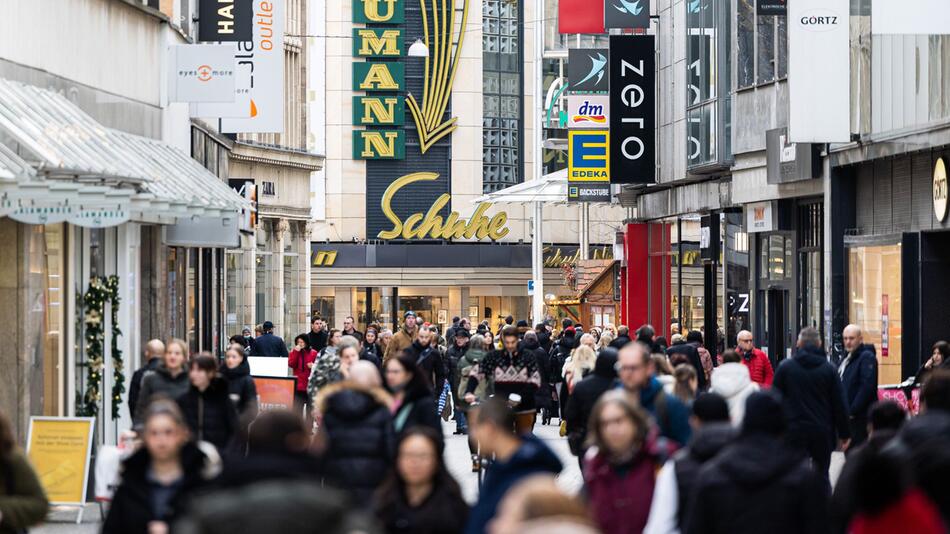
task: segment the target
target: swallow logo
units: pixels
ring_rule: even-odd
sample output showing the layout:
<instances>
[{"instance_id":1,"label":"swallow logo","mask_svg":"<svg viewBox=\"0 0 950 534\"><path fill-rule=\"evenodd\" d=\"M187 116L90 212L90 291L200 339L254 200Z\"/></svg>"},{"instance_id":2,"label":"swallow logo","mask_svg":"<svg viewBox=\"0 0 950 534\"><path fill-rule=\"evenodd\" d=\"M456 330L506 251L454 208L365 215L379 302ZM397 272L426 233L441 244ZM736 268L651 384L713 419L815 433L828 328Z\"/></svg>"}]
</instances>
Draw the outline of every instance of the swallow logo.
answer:
<instances>
[{"instance_id":1,"label":"swallow logo","mask_svg":"<svg viewBox=\"0 0 950 534\"><path fill-rule=\"evenodd\" d=\"M633 2L630 2L626 0L619 0L620 5L612 4L614 8L623 13L626 13L633 16L638 16L642 13L643 9L641 5L641 0L637 0Z\"/></svg>"},{"instance_id":2,"label":"swallow logo","mask_svg":"<svg viewBox=\"0 0 950 534\"><path fill-rule=\"evenodd\" d=\"M586 82L596 77L596 84L600 84L603 78L606 64L607 64L607 59L602 53L598 52L595 56L588 56L592 63L591 69L588 74L575 85L577 86L581 86Z\"/></svg>"},{"instance_id":3,"label":"swallow logo","mask_svg":"<svg viewBox=\"0 0 950 534\"><path fill-rule=\"evenodd\" d=\"M702 10L706 8L706 6L702 4L701 0L691 0L688 5L688 12L692 14L697 14Z\"/></svg>"}]
</instances>

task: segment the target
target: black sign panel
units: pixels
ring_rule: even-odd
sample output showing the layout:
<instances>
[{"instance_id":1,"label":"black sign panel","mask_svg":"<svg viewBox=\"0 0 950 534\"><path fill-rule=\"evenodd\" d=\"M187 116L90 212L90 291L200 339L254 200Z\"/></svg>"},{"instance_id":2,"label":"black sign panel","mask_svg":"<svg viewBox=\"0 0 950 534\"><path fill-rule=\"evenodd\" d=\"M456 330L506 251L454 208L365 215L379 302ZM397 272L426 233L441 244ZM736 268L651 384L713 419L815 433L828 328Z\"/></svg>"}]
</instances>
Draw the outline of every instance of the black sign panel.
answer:
<instances>
[{"instance_id":1,"label":"black sign panel","mask_svg":"<svg viewBox=\"0 0 950 534\"><path fill-rule=\"evenodd\" d=\"M253 10L252 0L200 0L199 8L198 35L198 41L251 41L253 37L252 32Z\"/></svg>"},{"instance_id":2,"label":"black sign panel","mask_svg":"<svg viewBox=\"0 0 950 534\"><path fill-rule=\"evenodd\" d=\"M609 203L611 199L610 192L610 183L580 183L570 183L568 187L568 197L569 201L586 202L605 202Z\"/></svg>"},{"instance_id":3,"label":"black sign panel","mask_svg":"<svg viewBox=\"0 0 950 534\"><path fill-rule=\"evenodd\" d=\"M700 252L701 259L705 262L718 262L720 254L720 216L716 214L701 217Z\"/></svg>"},{"instance_id":4,"label":"black sign panel","mask_svg":"<svg viewBox=\"0 0 950 534\"><path fill-rule=\"evenodd\" d=\"M577 93L605 93L609 90L608 61L609 53L607 49L569 49L568 79L569 83L568 90Z\"/></svg>"},{"instance_id":5,"label":"black sign panel","mask_svg":"<svg viewBox=\"0 0 950 534\"><path fill-rule=\"evenodd\" d=\"M650 0L604 0L605 29L647 29L650 25Z\"/></svg>"},{"instance_id":6,"label":"black sign panel","mask_svg":"<svg viewBox=\"0 0 950 534\"><path fill-rule=\"evenodd\" d=\"M610 178L612 183L638 184L655 182L656 150L655 136L656 116L656 98L655 37L651 35L623 35L610 37Z\"/></svg>"},{"instance_id":7,"label":"black sign panel","mask_svg":"<svg viewBox=\"0 0 950 534\"><path fill-rule=\"evenodd\" d=\"M785 16L787 13L787 0L757 0L757 14L764 16L773 15Z\"/></svg>"}]
</instances>

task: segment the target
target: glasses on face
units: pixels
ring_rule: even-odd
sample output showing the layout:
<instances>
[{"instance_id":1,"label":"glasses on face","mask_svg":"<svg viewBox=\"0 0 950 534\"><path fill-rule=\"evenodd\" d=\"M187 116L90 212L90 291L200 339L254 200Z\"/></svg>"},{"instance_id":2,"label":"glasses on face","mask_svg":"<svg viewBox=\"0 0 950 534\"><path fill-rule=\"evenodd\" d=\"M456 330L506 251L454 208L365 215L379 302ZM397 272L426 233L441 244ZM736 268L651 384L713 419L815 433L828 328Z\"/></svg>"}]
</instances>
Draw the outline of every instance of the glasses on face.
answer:
<instances>
[{"instance_id":1,"label":"glasses on face","mask_svg":"<svg viewBox=\"0 0 950 534\"><path fill-rule=\"evenodd\" d=\"M636 372L642 369L644 367L638 364L630 365L622 365L618 362L615 366L615 370L619 373L620 372Z\"/></svg>"}]
</instances>

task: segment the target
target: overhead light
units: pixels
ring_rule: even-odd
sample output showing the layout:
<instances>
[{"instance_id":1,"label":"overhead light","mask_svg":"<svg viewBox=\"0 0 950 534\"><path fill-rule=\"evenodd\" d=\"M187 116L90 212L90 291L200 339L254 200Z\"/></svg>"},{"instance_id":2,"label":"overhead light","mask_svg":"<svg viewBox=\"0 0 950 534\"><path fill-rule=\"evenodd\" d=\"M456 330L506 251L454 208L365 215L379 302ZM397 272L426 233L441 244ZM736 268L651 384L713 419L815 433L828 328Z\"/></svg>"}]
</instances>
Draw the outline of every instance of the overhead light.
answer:
<instances>
[{"instance_id":1,"label":"overhead light","mask_svg":"<svg viewBox=\"0 0 950 534\"><path fill-rule=\"evenodd\" d=\"M410 47L408 51L408 57L429 57L429 51L428 46L420 39L422 38L417 38L413 44Z\"/></svg>"}]
</instances>

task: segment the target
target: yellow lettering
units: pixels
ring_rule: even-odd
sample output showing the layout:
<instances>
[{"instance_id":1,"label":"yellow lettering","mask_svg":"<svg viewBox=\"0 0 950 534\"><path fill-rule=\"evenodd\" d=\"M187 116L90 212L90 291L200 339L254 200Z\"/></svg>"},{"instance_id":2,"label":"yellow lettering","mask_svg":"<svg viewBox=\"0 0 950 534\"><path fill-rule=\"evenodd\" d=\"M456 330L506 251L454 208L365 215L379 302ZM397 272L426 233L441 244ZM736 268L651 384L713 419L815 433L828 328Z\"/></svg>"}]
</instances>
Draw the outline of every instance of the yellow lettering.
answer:
<instances>
[{"instance_id":1,"label":"yellow lettering","mask_svg":"<svg viewBox=\"0 0 950 534\"><path fill-rule=\"evenodd\" d=\"M507 220L507 216L506 212L500 212L492 218L489 224L488 237L492 240L498 240L508 235L509 230L506 226Z\"/></svg>"},{"instance_id":2,"label":"yellow lettering","mask_svg":"<svg viewBox=\"0 0 950 534\"><path fill-rule=\"evenodd\" d=\"M398 38L400 35L400 30L386 30L379 34L374 30L370 29L361 29L357 31L360 38L360 47L358 53L361 56L368 56L372 55L383 56L400 56L401 52L398 46Z\"/></svg>"},{"instance_id":3,"label":"yellow lettering","mask_svg":"<svg viewBox=\"0 0 950 534\"><path fill-rule=\"evenodd\" d=\"M372 63L364 79L360 84L359 88L362 90L400 90L399 84L395 80L390 72L387 64L383 63Z\"/></svg>"},{"instance_id":4,"label":"yellow lettering","mask_svg":"<svg viewBox=\"0 0 950 534\"><path fill-rule=\"evenodd\" d=\"M404 223L404 229L401 236L406 239L411 239L415 237L422 237L418 230L414 227L423 220L423 216L421 213L416 213L409 216Z\"/></svg>"},{"instance_id":5,"label":"yellow lettering","mask_svg":"<svg viewBox=\"0 0 950 534\"><path fill-rule=\"evenodd\" d=\"M364 14L369 21L376 22L387 22L392 18L395 12L395 5L397 0L363 0ZM386 3L388 5L386 14L380 13L379 4Z\"/></svg>"},{"instance_id":6,"label":"yellow lettering","mask_svg":"<svg viewBox=\"0 0 950 534\"><path fill-rule=\"evenodd\" d=\"M367 97L360 100L363 106L363 116L361 119L361 124L371 125L372 124L391 124L395 122L395 109L399 99L395 97L377 98L371 98Z\"/></svg>"},{"instance_id":7,"label":"yellow lettering","mask_svg":"<svg viewBox=\"0 0 950 534\"><path fill-rule=\"evenodd\" d=\"M328 267L333 265L337 256L337 251L320 251L315 254L313 262L313 266L326 266Z\"/></svg>"},{"instance_id":8,"label":"yellow lettering","mask_svg":"<svg viewBox=\"0 0 950 534\"><path fill-rule=\"evenodd\" d=\"M369 158L377 156L384 157L394 157L395 153L395 143L398 136L398 132L359 131L364 143L364 147L361 153L362 157Z\"/></svg>"},{"instance_id":9,"label":"yellow lettering","mask_svg":"<svg viewBox=\"0 0 950 534\"><path fill-rule=\"evenodd\" d=\"M424 238L427 234L435 239L439 238L443 231L443 220L439 213L451 199L450 195L446 194L442 194L432 205L427 212L423 220L423 224L418 228L417 235Z\"/></svg>"}]
</instances>

